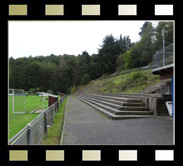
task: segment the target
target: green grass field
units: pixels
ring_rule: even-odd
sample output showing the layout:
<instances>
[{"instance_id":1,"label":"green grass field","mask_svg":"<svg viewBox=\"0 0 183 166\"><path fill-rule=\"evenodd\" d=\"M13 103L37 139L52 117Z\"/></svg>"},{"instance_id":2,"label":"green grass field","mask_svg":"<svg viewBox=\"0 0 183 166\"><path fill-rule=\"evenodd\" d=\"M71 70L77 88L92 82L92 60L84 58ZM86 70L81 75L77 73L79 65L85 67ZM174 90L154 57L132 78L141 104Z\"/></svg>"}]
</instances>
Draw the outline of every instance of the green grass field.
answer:
<instances>
[{"instance_id":1,"label":"green grass field","mask_svg":"<svg viewBox=\"0 0 183 166\"><path fill-rule=\"evenodd\" d=\"M10 139L16 134L29 123L40 114L36 113L29 113L32 111L36 109L43 109L43 101L41 101L42 97L38 96L26 96L28 97L22 96L14 96L14 111L17 112L26 112L24 113L13 113L12 108L12 96L9 96L9 133L9 139ZM48 100L44 100L44 108L45 110L48 106ZM45 96L44 98L46 98ZM25 101L25 105L24 103Z\"/></svg>"}]
</instances>

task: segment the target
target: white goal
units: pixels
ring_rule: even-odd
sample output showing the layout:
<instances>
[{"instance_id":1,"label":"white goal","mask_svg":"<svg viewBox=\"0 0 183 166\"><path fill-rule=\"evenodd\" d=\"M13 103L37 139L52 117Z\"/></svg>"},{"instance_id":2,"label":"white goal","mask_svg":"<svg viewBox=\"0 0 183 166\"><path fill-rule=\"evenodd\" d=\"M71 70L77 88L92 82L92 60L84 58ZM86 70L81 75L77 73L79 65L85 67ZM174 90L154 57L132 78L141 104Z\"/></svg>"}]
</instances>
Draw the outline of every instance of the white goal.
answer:
<instances>
[{"instance_id":1,"label":"white goal","mask_svg":"<svg viewBox=\"0 0 183 166\"><path fill-rule=\"evenodd\" d=\"M53 94L53 91L51 90L47 90L48 95L49 94Z\"/></svg>"},{"instance_id":2,"label":"white goal","mask_svg":"<svg viewBox=\"0 0 183 166\"><path fill-rule=\"evenodd\" d=\"M9 100L8 98L9 104L9 111L12 111L12 113L25 113L26 111L26 106L25 97L25 93L23 89L9 89Z\"/></svg>"}]
</instances>

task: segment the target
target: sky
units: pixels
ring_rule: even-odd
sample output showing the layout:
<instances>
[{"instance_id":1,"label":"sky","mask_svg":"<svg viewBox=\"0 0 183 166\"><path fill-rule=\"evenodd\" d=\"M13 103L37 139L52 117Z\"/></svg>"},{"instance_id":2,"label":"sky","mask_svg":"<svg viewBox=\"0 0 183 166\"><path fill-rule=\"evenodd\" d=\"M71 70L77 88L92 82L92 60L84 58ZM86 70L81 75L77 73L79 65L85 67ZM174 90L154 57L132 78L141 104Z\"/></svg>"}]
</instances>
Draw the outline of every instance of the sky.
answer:
<instances>
[{"instance_id":1,"label":"sky","mask_svg":"<svg viewBox=\"0 0 183 166\"><path fill-rule=\"evenodd\" d=\"M136 42L140 40L139 31L145 21L9 21L8 31L9 33L8 41L9 57L17 58L22 57L27 57L31 56L33 57L42 55L47 56L52 54L57 55L61 55L65 54L74 55L82 54L83 51L87 51L90 55L98 53L98 49L99 49L105 36L111 34L115 37L119 39L120 33L122 37L130 35L131 42ZM156 21L153 21L153 25L156 25Z\"/></svg>"}]
</instances>

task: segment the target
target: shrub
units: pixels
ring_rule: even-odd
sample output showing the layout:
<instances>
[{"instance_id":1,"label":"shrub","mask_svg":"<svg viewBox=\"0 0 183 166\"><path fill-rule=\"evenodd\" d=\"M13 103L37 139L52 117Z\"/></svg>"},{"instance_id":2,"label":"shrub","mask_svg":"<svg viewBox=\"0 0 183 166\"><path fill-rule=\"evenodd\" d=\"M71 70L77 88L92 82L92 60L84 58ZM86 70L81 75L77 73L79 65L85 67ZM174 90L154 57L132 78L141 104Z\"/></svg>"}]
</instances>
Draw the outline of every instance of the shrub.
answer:
<instances>
[{"instance_id":1,"label":"shrub","mask_svg":"<svg viewBox=\"0 0 183 166\"><path fill-rule=\"evenodd\" d=\"M89 74L85 74L81 79L81 83L79 84L84 85L85 85L89 83L91 80L91 79Z\"/></svg>"},{"instance_id":2,"label":"shrub","mask_svg":"<svg viewBox=\"0 0 183 166\"><path fill-rule=\"evenodd\" d=\"M70 94L72 94L77 91L78 88L74 86L72 88L71 86Z\"/></svg>"},{"instance_id":3,"label":"shrub","mask_svg":"<svg viewBox=\"0 0 183 166\"><path fill-rule=\"evenodd\" d=\"M136 72L132 75L132 79L136 79L142 77L142 73L138 71Z\"/></svg>"}]
</instances>

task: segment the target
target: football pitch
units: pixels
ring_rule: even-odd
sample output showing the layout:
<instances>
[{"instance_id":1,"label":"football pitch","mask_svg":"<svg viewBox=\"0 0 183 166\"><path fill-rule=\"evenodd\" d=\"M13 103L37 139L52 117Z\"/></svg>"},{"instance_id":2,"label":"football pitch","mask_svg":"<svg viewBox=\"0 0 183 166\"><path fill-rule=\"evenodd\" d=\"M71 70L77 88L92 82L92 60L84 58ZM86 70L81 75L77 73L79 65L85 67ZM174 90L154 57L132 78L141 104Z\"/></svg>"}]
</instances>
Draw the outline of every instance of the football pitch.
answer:
<instances>
[{"instance_id":1,"label":"football pitch","mask_svg":"<svg viewBox=\"0 0 183 166\"><path fill-rule=\"evenodd\" d=\"M28 95L27 97L23 96L14 96L14 114L12 109L13 105L12 101L12 97L13 96L9 95L9 103L8 118L9 126L8 124L9 139L10 139L22 129L35 118L40 114L38 113L29 113L32 111L38 109L44 109L48 108L48 100L46 100L47 97L45 96L43 97L35 95ZM41 100L42 98L45 99L44 101ZM19 112L21 113L18 113Z\"/></svg>"}]
</instances>

